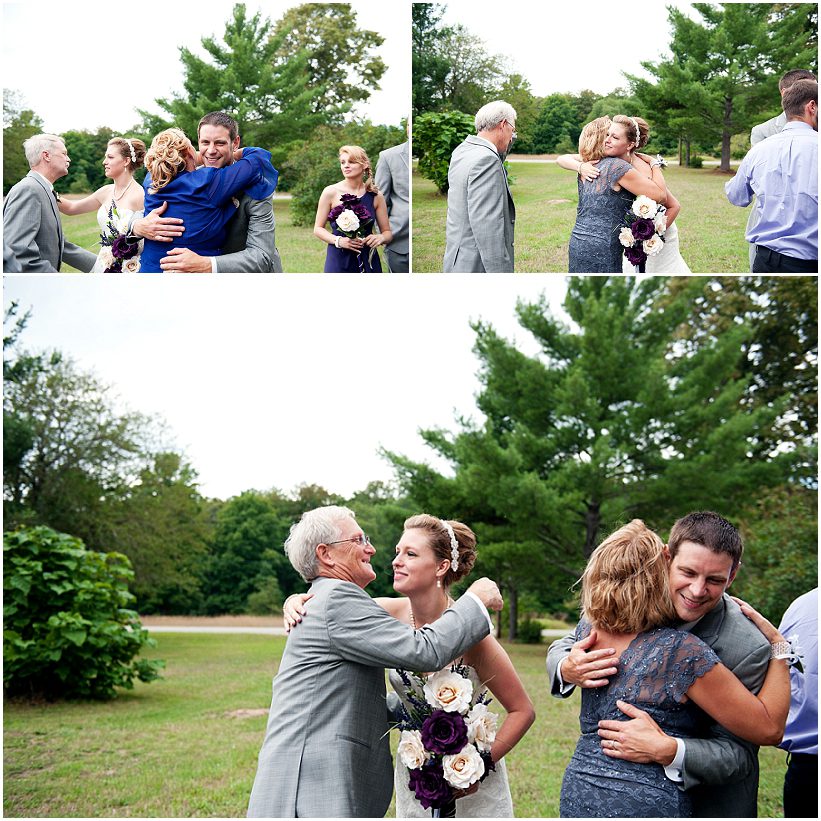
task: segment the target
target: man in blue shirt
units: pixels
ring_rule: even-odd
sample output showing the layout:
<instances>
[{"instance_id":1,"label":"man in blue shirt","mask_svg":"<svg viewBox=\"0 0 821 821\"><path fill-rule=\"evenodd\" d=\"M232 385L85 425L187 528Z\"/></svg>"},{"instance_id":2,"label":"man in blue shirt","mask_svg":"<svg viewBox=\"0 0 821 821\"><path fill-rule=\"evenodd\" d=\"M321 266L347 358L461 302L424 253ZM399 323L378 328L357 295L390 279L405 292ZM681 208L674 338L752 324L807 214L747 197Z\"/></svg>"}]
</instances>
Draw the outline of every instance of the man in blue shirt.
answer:
<instances>
[{"instance_id":1,"label":"man in blue shirt","mask_svg":"<svg viewBox=\"0 0 821 821\"><path fill-rule=\"evenodd\" d=\"M756 195L757 222L746 234L747 241L757 245L753 273L818 273L818 82L804 78L785 91L782 100L787 123L781 133L770 137L754 146L743 160L734 178L725 184L726 195L732 204L746 208Z\"/></svg>"},{"instance_id":2,"label":"man in blue shirt","mask_svg":"<svg viewBox=\"0 0 821 821\"><path fill-rule=\"evenodd\" d=\"M788 751L788 768L785 776L783 797L785 817L818 818L818 648L817 643L818 621L818 589L817 587L793 601L783 616L779 630L783 636L789 637L796 633L803 657L804 673L800 673L795 667L790 667L791 695L791 704L783 740L779 746Z\"/></svg>"}]
</instances>

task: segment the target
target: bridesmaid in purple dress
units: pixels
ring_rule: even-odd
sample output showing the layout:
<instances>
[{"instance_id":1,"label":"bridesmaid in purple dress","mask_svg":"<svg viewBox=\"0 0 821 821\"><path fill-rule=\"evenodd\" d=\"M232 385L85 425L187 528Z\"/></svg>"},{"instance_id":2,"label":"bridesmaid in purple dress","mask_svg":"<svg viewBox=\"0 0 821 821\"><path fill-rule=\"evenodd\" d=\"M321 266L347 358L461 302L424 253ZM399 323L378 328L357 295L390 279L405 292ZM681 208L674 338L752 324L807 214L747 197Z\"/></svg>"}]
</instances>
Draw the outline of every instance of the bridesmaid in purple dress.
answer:
<instances>
[{"instance_id":1,"label":"bridesmaid in purple dress","mask_svg":"<svg viewBox=\"0 0 821 821\"><path fill-rule=\"evenodd\" d=\"M313 234L328 245L324 272L382 272L377 247L391 242L392 238L385 199L374 183L370 161L365 151L360 146L342 146L338 152L343 180L325 188L319 201ZM333 230L329 232L325 226L329 222Z\"/></svg>"}]
</instances>

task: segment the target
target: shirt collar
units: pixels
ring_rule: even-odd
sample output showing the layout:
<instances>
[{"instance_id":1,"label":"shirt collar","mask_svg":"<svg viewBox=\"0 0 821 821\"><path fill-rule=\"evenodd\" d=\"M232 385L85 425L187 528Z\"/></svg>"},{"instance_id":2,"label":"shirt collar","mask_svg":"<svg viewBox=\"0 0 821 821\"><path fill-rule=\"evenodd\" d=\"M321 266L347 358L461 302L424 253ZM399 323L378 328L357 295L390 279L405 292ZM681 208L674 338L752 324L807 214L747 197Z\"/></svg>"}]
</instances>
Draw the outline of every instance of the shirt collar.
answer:
<instances>
[{"instance_id":1,"label":"shirt collar","mask_svg":"<svg viewBox=\"0 0 821 821\"><path fill-rule=\"evenodd\" d=\"M497 147L493 143L488 140L477 135L475 135L474 139L483 145L490 147L495 153L499 154Z\"/></svg>"},{"instance_id":2,"label":"shirt collar","mask_svg":"<svg viewBox=\"0 0 821 821\"><path fill-rule=\"evenodd\" d=\"M43 180L49 190L53 192L54 188L53 184L39 172L31 168L31 173L35 174Z\"/></svg>"},{"instance_id":3,"label":"shirt collar","mask_svg":"<svg viewBox=\"0 0 821 821\"><path fill-rule=\"evenodd\" d=\"M783 130L801 130L808 129L814 131L811 125L801 120L795 120L793 121L787 121L785 125Z\"/></svg>"}]
</instances>

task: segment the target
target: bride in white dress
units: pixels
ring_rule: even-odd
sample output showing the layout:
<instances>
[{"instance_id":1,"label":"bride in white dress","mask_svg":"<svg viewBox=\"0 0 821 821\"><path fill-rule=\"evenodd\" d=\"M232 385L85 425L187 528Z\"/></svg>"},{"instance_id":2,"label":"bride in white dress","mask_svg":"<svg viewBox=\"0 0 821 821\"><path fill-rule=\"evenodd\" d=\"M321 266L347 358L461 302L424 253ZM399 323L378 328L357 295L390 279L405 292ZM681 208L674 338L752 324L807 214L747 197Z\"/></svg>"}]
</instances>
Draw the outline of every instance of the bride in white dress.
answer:
<instances>
[{"instance_id":1,"label":"bride in white dress","mask_svg":"<svg viewBox=\"0 0 821 821\"><path fill-rule=\"evenodd\" d=\"M443 520L422 513L406 520L402 537L396 547L396 555L393 561L394 589L404 597L398 598L381 597L374 600L397 619L418 629L437 620L452 602L449 593L450 585L468 575L476 558L476 538L470 528L460 522ZM511 795L503 757L519 742L536 718L533 706L506 652L492 634L469 649L460 660L469 668L474 685L486 687L506 712L489 752L496 767L483 781L455 794L456 817L514 817ZM409 787L409 771L396 756L395 765L395 796L397 817L431 817L431 811L423 808ZM288 628L300 620L304 604L309 595L291 597L284 608L285 623ZM407 688L398 672L391 669L389 679L400 700L407 705ZM451 531L456 544L453 548Z\"/></svg>"},{"instance_id":2,"label":"bride in white dress","mask_svg":"<svg viewBox=\"0 0 821 821\"><path fill-rule=\"evenodd\" d=\"M645 272L655 274L688 274L692 272L680 253L678 231L675 220L681 209L680 204L668 187L666 210L667 228L663 237L664 244L658 254L648 257L645 266ZM566 170L574 171L584 179L591 180L599 176L600 172L595 163L604 156L604 141L607 129L589 129L586 125L579 138L580 144L586 140L587 155L595 158L584 162L580 154L572 154L560 155L556 161L559 166ZM649 125L641 117L631 118L618 115L614 120L630 126L637 125L639 134L637 148L643 147L649 143ZM635 150L631 150L630 162L637 171L646 177L651 178L650 165L652 158ZM622 273L634 273L638 271L638 267L631 265L624 256L622 257Z\"/></svg>"},{"instance_id":3,"label":"bride in white dress","mask_svg":"<svg viewBox=\"0 0 821 821\"><path fill-rule=\"evenodd\" d=\"M96 210L101 239L101 248L91 272L104 272L111 267L136 271L139 266L139 254L131 255L119 265L111 250L112 239L125 232L125 228L132 216L143 216L144 192L142 187L134 178L134 171L142 166L147 147L141 140L116 136L109 141L103 161L105 176L111 179L112 183L103 186L89 196L79 200L60 199L58 206L63 215L77 215Z\"/></svg>"}]
</instances>

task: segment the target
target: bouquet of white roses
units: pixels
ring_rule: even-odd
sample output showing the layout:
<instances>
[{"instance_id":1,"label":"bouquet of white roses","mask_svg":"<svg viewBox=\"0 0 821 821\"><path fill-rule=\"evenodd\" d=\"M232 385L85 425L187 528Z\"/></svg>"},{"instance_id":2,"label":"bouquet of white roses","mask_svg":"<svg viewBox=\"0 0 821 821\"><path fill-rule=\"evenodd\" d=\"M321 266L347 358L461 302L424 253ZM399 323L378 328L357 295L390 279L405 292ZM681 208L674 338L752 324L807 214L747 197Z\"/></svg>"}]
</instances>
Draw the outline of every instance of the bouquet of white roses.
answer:
<instances>
[{"instance_id":1,"label":"bouquet of white roses","mask_svg":"<svg viewBox=\"0 0 821 821\"><path fill-rule=\"evenodd\" d=\"M496 736L497 716L486 708L490 701L486 688L476 692L467 667L455 663L451 668L428 676L399 670L405 686L410 709L403 706L397 726L401 731L397 755L410 772L409 787L424 808L432 810L433 818L448 814L441 811L454 803L453 789L465 789L484 779L495 766L490 755L491 746Z\"/></svg>"},{"instance_id":2,"label":"bouquet of white roses","mask_svg":"<svg viewBox=\"0 0 821 821\"><path fill-rule=\"evenodd\" d=\"M648 197L640 194L635 200L624 218L628 225L620 230L619 241L625 249L624 254L630 264L639 267L639 272L643 273L647 258L660 252L664 244L663 236L666 231L666 208Z\"/></svg>"},{"instance_id":3,"label":"bouquet of white roses","mask_svg":"<svg viewBox=\"0 0 821 821\"><path fill-rule=\"evenodd\" d=\"M132 241L128 239L129 212L122 216L118 212L116 205L112 202L108 214L105 232L101 234L100 243L103 249L102 258L106 266L103 273L118 272L134 273L139 271L139 240Z\"/></svg>"}]
</instances>

